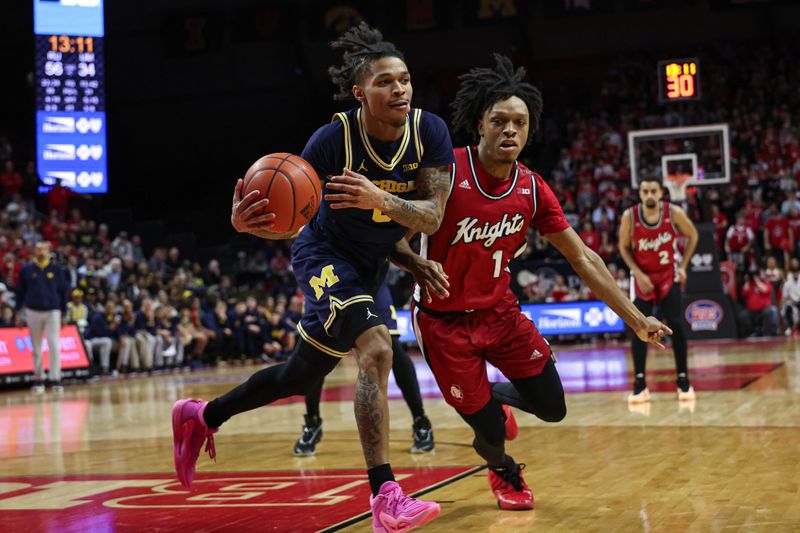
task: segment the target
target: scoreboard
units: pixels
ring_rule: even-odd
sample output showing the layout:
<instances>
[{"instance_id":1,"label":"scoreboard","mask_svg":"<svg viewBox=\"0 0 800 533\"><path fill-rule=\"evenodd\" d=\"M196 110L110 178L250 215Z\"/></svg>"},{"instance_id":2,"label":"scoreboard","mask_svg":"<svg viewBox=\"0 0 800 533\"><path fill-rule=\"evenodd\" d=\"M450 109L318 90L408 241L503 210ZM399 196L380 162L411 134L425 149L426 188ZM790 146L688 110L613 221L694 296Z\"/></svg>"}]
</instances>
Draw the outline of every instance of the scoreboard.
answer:
<instances>
[{"instance_id":1,"label":"scoreboard","mask_svg":"<svg viewBox=\"0 0 800 533\"><path fill-rule=\"evenodd\" d=\"M65 186L79 193L104 193L108 191L104 67L104 31L103 0L33 0L34 6L37 163L40 177L48 188L58 180Z\"/></svg>"},{"instance_id":2,"label":"scoreboard","mask_svg":"<svg viewBox=\"0 0 800 533\"><path fill-rule=\"evenodd\" d=\"M701 95L700 88L700 63L698 58L685 58L681 59L661 60L658 65L659 102L667 102L689 100L699 100Z\"/></svg>"}]
</instances>

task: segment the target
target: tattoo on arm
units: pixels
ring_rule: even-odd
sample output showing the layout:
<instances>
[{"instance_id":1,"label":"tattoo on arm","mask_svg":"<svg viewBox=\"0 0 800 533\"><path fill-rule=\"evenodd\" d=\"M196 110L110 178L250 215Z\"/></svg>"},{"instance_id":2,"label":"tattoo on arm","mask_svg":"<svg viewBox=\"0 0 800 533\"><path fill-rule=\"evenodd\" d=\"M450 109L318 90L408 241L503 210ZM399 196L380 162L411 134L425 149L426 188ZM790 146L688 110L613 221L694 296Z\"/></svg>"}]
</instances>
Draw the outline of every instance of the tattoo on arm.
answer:
<instances>
[{"instance_id":1,"label":"tattoo on arm","mask_svg":"<svg viewBox=\"0 0 800 533\"><path fill-rule=\"evenodd\" d=\"M416 183L419 200L406 200L394 195L388 196L386 203L382 211L398 223L414 230L429 234L435 233L438 229L443 215L445 199L450 188L450 176L448 166L443 167L421 168L418 173Z\"/></svg>"},{"instance_id":2,"label":"tattoo on arm","mask_svg":"<svg viewBox=\"0 0 800 533\"><path fill-rule=\"evenodd\" d=\"M381 464L381 427L383 423L384 413L381 405L380 388L378 382L371 378L364 372L359 372L355 393L354 410L363 452L368 469Z\"/></svg>"}]
</instances>

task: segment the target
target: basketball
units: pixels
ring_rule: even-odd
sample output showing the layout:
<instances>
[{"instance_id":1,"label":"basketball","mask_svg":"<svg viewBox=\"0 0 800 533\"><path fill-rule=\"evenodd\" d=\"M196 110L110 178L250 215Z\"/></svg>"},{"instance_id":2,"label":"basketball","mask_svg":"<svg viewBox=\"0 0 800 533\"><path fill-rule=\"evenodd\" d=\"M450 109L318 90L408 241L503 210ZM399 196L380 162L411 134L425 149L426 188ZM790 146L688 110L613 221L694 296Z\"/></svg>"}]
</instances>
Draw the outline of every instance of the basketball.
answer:
<instances>
[{"instance_id":1,"label":"basketball","mask_svg":"<svg viewBox=\"0 0 800 533\"><path fill-rule=\"evenodd\" d=\"M306 224L315 213L321 200L321 187L319 178L311 165L299 156L288 153L273 153L260 158L249 167L243 179L243 196L257 189L260 193L259 198L267 197L270 201L266 211L276 214L272 231L279 233L293 232Z\"/></svg>"}]
</instances>

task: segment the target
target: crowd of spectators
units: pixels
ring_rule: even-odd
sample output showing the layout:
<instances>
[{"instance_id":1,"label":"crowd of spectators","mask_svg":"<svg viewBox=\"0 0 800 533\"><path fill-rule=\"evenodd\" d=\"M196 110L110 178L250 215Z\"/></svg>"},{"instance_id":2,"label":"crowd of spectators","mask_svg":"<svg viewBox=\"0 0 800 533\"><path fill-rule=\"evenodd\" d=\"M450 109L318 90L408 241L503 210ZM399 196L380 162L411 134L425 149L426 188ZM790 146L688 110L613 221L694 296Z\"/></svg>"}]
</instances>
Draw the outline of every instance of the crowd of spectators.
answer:
<instances>
[{"instance_id":1,"label":"crowd of spectators","mask_svg":"<svg viewBox=\"0 0 800 533\"><path fill-rule=\"evenodd\" d=\"M31 259L33 245L40 241L50 241L55 261L63 266L70 290L64 315L66 323L76 325L83 337L94 368L98 373L111 374L234 362L283 360L294 347L297 322L301 315L303 302L292 282L285 243L263 242L263 248L249 256L242 253L230 272L223 273L218 260L212 259L205 265L182 257L179 248L154 247L148 255L140 237L123 230L112 236L107 225L83 217L81 208L67 206L75 194L61 186L53 187L46 195L37 197L38 179L31 163L27 164L25 177L15 171L12 145L5 136L0 141L0 162L7 171L1 176L3 191L0 208L0 328L21 324L15 290L21 267ZM235 280L255 276L262 280L259 284L239 287Z\"/></svg>"},{"instance_id":2,"label":"crowd of spectators","mask_svg":"<svg viewBox=\"0 0 800 533\"><path fill-rule=\"evenodd\" d=\"M548 104L528 165L544 175L560 201L569 222L588 245L606 260L620 288L628 292L630 278L618 254L616 229L620 213L639 200L630 183L626 144L628 130L721 122L730 124L732 176L730 184L692 190L685 205L692 220L713 222L720 257L733 263L738 273L737 295L746 332L760 334L793 333L800 323L800 107L800 71L793 60L800 55L797 40L777 40L771 43L710 46L704 52L703 101L669 107L654 97L654 58L643 55L613 61L599 90L582 90L575 105ZM32 245L42 239L50 241L57 259L65 266L72 289L66 317L80 329L99 372L136 371L237 360L281 359L292 350L303 302L292 277L287 243L264 242L255 254L239 253L230 272L223 272L217 259L204 265L183 256L178 248L152 247L122 230L112 235L106 225L84 218L80 209L72 207L76 194L56 185L44 196L37 195L38 183L34 163L17 159L9 138L0 134L1 201L0 206L0 325L17 323L13 290L20 268L29 258ZM522 301L567 301L593 297L574 277L559 276L546 287L533 277L519 287ZM559 254L532 230L526 256L555 261ZM390 274L393 295L400 306L406 303L410 278L394 270ZM255 275L262 283L246 292L237 287L237 273Z\"/></svg>"},{"instance_id":3,"label":"crowd of spectators","mask_svg":"<svg viewBox=\"0 0 800 533\"><path fill-rule=\"evenodd\" d=\"M793 63L800 49L797 39L787 38L759 44L747 43L710 46L703 51L703 101L693 103L661 104L655 95L656 55L628 55L612 64L597 94L589 95L583 104L554 110L547 106L539 141L538 156L554 153L552 168L543 168L534 160L529 163L547 177L570 223L586 243L606 260L622 289L628 291L629 277L617 250L617 227L619 214L639 200L631 185L627 136L630 130L721 123L730 125L731 180L729 184L691 189L684 205L694 222L713 222L720 259L732 261L737 273L737 296L742 308L741 324L746 332L771 335L779 331L790 334L797 325L798 298L792 284L799 272L793 267L800 254L800 129L800 72ZM593 297L574 276L570 287L557 287L563 279L543 285L534 277L521 290L521 297L529 301L566 301ZM557 261L558 253L531 230L527 254ZM768 298L754 296L767 290Z\"/></svg>"}]
</instances>

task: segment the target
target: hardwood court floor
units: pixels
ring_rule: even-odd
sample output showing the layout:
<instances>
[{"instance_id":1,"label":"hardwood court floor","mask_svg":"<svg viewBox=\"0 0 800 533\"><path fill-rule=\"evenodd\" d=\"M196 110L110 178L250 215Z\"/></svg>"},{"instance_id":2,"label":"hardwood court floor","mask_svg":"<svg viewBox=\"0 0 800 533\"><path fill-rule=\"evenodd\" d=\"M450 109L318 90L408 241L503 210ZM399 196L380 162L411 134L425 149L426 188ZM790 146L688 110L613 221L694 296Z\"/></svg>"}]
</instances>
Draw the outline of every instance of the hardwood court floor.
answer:
<instances>
[{"instance_id":1,"label":"hardwood court floor","mask_svg":"<svg viewBox=\"0 0 800 533\"><path fill-rule=\"evenodd\" d=\"M434 454L409 454L411 418L402 399L391 399L392 461L410 492L433 487L424 497L442 502L442 515L423 530L473 532L582 531L800 531L800 343L780 341L691 345L690 366L699 400L693 405L679 405L674 394L671 352L651 352L648 380L657 392L649 406L631 412L624 400L627 389L627 346L560 347L558 368L567 389L568 416L559 424L544 424L531 415L516 413L521 435L507 447L516 460L526 463L525 477L536 495L535 512L499 511L488 488L485 470L473 470L480 462L471 448L471 431L439 397L424 400L438 442ZM186 492L173 481L170 404L184 396L211 398L245 379L256 367L235 367L204 372L123 379L69 387L62 398L49 394L37 397L21 391L0 393L0 524L4 531L310 531L346 526L347 531L370 531L370 519L352 520L368 509L362 459L352 412L352 386L356 370L353 361L345 361L328 380L322 410L325 435L314 458L293 458L290 447L299 434L305 405L295 400L243 414L229 421L216 437L217 463L201 454L195 492ZM436 391L423 361L416 362L424 393Z\"/></svg>"}]
</instances>

